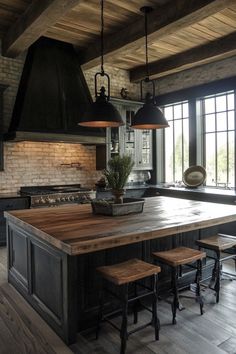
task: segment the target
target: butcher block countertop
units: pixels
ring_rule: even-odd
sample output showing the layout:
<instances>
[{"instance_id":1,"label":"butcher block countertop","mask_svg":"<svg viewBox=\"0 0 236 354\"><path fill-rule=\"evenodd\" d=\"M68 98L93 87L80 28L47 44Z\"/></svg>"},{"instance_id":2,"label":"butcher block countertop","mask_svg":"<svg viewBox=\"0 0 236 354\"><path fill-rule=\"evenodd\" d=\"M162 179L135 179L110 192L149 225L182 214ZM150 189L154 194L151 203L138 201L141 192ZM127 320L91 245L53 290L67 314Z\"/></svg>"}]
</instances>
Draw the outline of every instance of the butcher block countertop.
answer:
<instances>
[{"instance_id":1,"label":"butcher block countertop","mask_svg":"<svg viewBox=\"0 0 236 354\"><path fill-rule=\"evenodd\" d=\"M158 238L208 227L234 221L236 221L236 206L188 200L169 197L153 197L146 199L143 213L116 217L97 215L93 215L91 211L91 205L86 204L80 205L75 204L68 206L51 208L33 209L13 211L4 213L7 220L29 233L48 243L70 255L78 255L129 244L146 240Z\"/></svg>"}]
</instances>

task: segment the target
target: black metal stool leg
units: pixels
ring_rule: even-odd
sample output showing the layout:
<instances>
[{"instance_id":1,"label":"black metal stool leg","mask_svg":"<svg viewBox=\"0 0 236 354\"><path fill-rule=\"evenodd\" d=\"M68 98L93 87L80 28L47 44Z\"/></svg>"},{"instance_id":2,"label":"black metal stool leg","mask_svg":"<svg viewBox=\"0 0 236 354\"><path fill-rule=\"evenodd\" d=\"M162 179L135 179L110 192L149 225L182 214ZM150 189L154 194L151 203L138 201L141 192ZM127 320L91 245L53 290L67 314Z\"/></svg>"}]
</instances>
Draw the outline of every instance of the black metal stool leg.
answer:
<instances>
[{"instance_id":1,"label":"black metal stool leg","mask_svg":"<svg viewBox=\"0 0 236 354\"><path fill-rule=\"evenodd\" d=\"M178 269L177 267L173 267L172 270L172 280L173 292L174 296L172 304L172 324L176 324L176 311L179 306L178 288L177 282L178 276Z\"/></svg>"},{"instance_id":2,"label":"black metal stool leg","mask_svg":"<svg viewBox=\"0 0 236 354\"><path fill-rule=\"evenodd\" d=\"M97 340L99 335L100 329L100 324L102 320L103 316L103 312L104 300L103 301L104 294L104 290L103 288L104 284L104 280L102 283L102 288L100 289L99 296L99 310L97 319L96 334L96 338Z\"/></svg>"},{"instance_id":3,"label":"black metal stool leg","mask_svg":"<svg viewBox=\"0 0 236 354\"><path fill-rule=\"evenodd\" d=\"M158 299L157 286L157 274L154 274L153 277L153 293L152 310L152 322L154 326L155 330L155 340L159 340L159 337L160 323L159 319L157 315L157 303Z\"/></svg>"},{"instance_id":4,"label":"black metal stool leg","mask_svg":"<svg viewBox=\"0 0 236 354\"><path fill-rule=\"evenodd\" d=\"M137 324L138 320L138 300L136 301L134 301L133 311L134 313L134 322L132 323ZM137 284L135 281L134 286L134 295L136 299L137 296Z\"/></svg>"},{"instance_id":5,"label":"black metal stool leg","mask_svg":"<svg viewBox=\"0 0 236 354\"><path fill-rule=\"evenodd\" d=\"M120 354L125 354L126 348L126 342L128 337L127 332L127 323L128 305L128 284L124 284L123 287L122 305L123 309L122 314L122 322L120 334L121 341L121 345Z\"/></svg>"},{"instance_id":6,"label":"black metal stool leg","mask_svg":"<svg viewBox=\"0 0 236 354\"><path fill-rule=\"evenodd\" d=\"M211 288L215 287L217 275L217 261L215 258L214 266L212 271L212 275L209 286Z\"/></svg>"},{"instance_id":7,"label":"black metal stool leg","mask_svg":"<svg viewBox=\"0 0 236 354\"><path fill-rule=\"evenodd\" d=\"M196 281L196 301L199 303L200 307L200 312L202 316L203 314L203 308L204 304L203 299L201 295L200 282L202 274L202 261L200 260L198 260L197 263Z\"/></svg>"},{"instance_id":8,"label":"black metal stool leg","mask_svg":"<svg viewBox=\"0 0 236 354\"><path fill-rule=\"evenodd\" d=\"M221 268L220 259L220 253L218 250L216 253L216 281L215 286L216 296L216 300L217 304L219 301L220 285L220 275L221 271L220 266Z\"/></svg>"}]
</instances>

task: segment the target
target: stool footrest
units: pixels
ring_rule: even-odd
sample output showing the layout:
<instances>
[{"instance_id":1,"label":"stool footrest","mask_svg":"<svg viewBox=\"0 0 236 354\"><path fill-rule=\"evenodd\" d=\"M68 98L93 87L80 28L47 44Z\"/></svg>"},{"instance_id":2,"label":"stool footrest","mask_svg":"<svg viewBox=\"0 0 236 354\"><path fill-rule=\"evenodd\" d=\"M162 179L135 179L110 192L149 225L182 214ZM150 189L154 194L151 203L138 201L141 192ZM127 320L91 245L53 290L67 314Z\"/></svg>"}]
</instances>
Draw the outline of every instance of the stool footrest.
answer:
<instances>
[{"instance_id":1,"label":"stool footrest","mask_svg":"<svg viewBox=\"0 0 236 354\"><path fill-rule=\"evenodd\" d=\"M132 330L127 333L128 335L128 336L134 333L147 327L152 325L152 322L153 321L149 322Z\"/></svg>"},{"instance_id":2,"label":"stool footrest","mask_svg":"<svg viewBox=\"0 0 236 354\"><path fill-rule=\"evenodd\" d=\"M117 330L120 332L120 328L113 323L112 321L105 317L102 319L107 322Z\"/></svg>"},{"instance_id":3,"label":"stool footrest","mask_svg":"<svg viewBox=\"0 0 236 354\"><path fill-rule=\"evenodd\" d=\"M143 298L154 294L154 292L152 291L145 293L137 296L133 298L129 299L128 300L129 303L136 301Z\"/></svg>"}]
</instances>

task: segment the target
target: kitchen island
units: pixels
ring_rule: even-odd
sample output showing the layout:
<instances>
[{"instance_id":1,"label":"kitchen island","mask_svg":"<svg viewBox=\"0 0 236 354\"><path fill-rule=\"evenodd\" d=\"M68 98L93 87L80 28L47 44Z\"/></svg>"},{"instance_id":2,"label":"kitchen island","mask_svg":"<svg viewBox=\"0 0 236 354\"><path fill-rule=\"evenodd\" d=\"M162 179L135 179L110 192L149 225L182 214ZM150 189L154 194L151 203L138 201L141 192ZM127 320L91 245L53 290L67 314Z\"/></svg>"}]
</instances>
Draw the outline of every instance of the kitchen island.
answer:
<instances>
[{"instance_id":1,"label":"kitchen island","mask_svg":"<svg viewBox=\"0 0 236 354\"><path fill-rule=\"evenodd\" d=\"M207 236L217 232L217 226L226 223L236 221L236 206L209 203L166 197L154 197L146 199L143 213L116 217L97 215L92 214L90 205L76 205L54 208L33 209L27 210L6 212L8 241L8 280L29 302L67 343L74 342L78 331L94 324L97 311L97 293L100 286L100 281L95 270L97 266L119 262L134 257L141 258L147 261L152 262L151 251L167 249L178 245L193 246L196 239Z\"/></svg>"}]
</instances>

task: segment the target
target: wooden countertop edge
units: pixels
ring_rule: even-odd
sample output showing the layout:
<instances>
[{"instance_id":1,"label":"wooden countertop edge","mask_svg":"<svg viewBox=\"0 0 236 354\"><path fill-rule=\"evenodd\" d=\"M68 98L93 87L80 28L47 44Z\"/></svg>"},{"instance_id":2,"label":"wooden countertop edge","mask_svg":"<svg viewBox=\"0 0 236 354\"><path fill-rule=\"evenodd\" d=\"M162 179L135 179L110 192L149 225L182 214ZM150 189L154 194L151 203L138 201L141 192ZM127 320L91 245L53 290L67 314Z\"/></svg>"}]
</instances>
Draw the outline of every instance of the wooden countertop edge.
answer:
<instances>
[{"instance_id":1,"label":"wooden countertop edge","mask_svg":"<svg viewBox=\"0 0 236 354\"><path fill-rule=\"evenodd\" d=\"M93 239L94 240L79 241L71 244L71 255L76 255L90 253L111 248L122 246L138 242L150 240L169 236L180 233L185 232L201 229L222 224L222 220L224 223L236 221L236 215L230 216L225 216L221 218L213 219L200 222L195 222L191 224L185 225L176 226L159 230L151 230L148 232L142 233L130 234L100 238L97 241Z\"/></svg>"},{"instance_id":2,"label":"wooden countertop edge","mask_svg":"<svg viewBox=\"0 0 236 354\"><path fill-rule=\"evenodd\" d=\"M39 240L43 240L47 242L52 246L70 255L72 255L72 253L71 246L67 244L60 240L59 240L43 231L38 229L30 224L27 223L14 216L7 212L4 212L4 215L8 222L20 227L24 229L26 232L31 233L39 238Z\"/></svg>"},{"instance_id":3,"label":"wooden countertop edge","mask_svg":"<svg viewBox=\"0 0 236 354\"><path fill-rule=\"evenodd\" d=\"M61 241L41 230L25 222L13 215L4 211L4 215L8 221L24 229L26 232L31 233L40 239L45 241L56 248L70 255L77 255L95 252L98 251L144 241L167 236L213 226L229 222L236 221L236 214L214 218L208 220L175 226L157 230L145 230L145 232L139 232L127 234L102 237L84 241L74 240L69 244L66 242Z\"/></svg>"}]
</instances>

